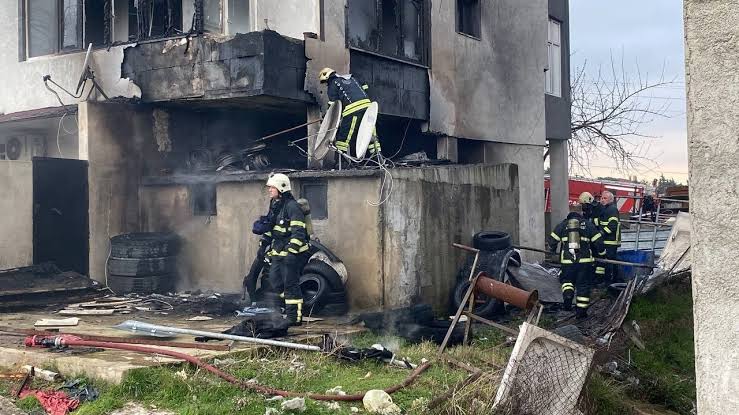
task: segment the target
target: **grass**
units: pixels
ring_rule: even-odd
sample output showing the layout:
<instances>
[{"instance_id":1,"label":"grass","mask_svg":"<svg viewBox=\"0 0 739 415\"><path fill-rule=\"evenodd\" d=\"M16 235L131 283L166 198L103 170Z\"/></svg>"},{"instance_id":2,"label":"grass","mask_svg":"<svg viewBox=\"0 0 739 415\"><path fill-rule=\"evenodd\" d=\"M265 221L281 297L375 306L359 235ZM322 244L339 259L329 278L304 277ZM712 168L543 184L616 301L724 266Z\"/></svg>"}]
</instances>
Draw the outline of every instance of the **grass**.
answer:
<instances>
[{"instance_id":1,"label":"grass","mask_svg":"<svg viewBox=\"0 0 739 415\"><path fill-rule=\"evenodd\" d=\"M263 415L267 407L280 408L280 401L271 402L261 395L239 389L207 372L185 365L170 366L130 371L120 385L99 385L102 394L97 401L82 405L75 413L82 415L98 415L107 414L131 401L185 415L208 414L246 414ZM263 349L258 352L232 354L233 363L218 366L242 380L255 379L261 384L290 391L323 393L339 385L348 394L383 388L402 382L409 374L408 370L390 367L386 364L370 360L355 362L341 361L334 357L309 352ZM430 400L451 388L454 384L467 377L467 372L440 362L434 362L429 370L422 374L413 385L394 394L393 399L406 413L415 414L427 413L426 406ZM510 350L497 347L506 337L495 330L478 330L475 334L473 347L456 347L448 350L449 356L487 370L505 365ZM352 337L351 342L355 347L367 347L375 343L381 343L397 351L397 355L418 363L423 358L432 358L438 348L435 344L427 343L408 345L396 337L380 337L365 333ZM350 414L352 405L363 410L361 402L341 403L339 410L330 408L323 402L307 400L308 414ZM486 396L479 396L483 388L470 387L480 393L456 395L453 400L456 407L471 407L473 400L491 402L496 388L487 388ZM464 413L456 410L441 413Z\"/></svg>"},{"instance_id":2,"label":"grass","mask_svg":"<svg viewBox=\"0 0 739 415\"><path fill-rule=\"evenodd\" d=\"M614 380L598 373L593 373L586 387L586 406L593 409L593 414L627 414L631 412L630 406L626 402L634 400L648 402L682 414L691 414L696 396L694 361L692 295L690 283L681 282L660 287L646 295L635 298L624 324L629 324L633 320L639 324L643 341L647 347L643 351L630 345L631 368L623 368L626 376L633 376L639 379L639 385ZM625 350L620 357L624 362L629 360Z\"/></svg>"}]
</instances>

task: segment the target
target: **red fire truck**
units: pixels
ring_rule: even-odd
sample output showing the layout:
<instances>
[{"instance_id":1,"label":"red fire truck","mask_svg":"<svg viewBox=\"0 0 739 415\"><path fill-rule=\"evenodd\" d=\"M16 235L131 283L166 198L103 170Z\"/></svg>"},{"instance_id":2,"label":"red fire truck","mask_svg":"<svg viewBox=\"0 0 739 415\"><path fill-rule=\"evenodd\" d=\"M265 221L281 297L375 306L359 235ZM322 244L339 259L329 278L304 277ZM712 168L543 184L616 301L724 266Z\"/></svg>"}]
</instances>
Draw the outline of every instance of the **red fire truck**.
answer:
<instances>
[{"instance_id":1,"label":"red fire truck","mask_svg":"<svg viewBox=\"0 0 739 415\"><path fill-rule=\"evenodd\" d=\"M630 182L606 181L581 178L569 178L569 203L571 207L578 203L579 195L583 192L589 192L598 198L603 191L607 190L613 193L615 196L619 210L622 214L635 213L639 212L639 199L645 195L645 185ZM545 205L546 212L551 212L550 184L550 180L549 176L545 176Z\"/></svg>"}]
</instances>

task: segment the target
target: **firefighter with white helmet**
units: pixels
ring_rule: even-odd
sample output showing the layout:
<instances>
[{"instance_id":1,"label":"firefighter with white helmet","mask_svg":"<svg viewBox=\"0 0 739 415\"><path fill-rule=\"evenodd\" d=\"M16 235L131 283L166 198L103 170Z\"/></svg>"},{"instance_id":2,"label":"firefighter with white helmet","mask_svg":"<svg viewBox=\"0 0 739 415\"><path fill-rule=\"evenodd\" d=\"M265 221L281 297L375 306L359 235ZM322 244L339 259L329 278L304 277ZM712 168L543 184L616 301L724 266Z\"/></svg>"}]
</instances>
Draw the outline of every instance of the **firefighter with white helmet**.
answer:
<instances>
[{"instance_id":1,"label":"firefighter with white helmet","mask_svg":"<svg viewBox=\"0 0 739 415\"><path fill-rule=\"evenodd\" d=\"M291 325L300 325L302 321L302 311L303 299L299 284L300 272L308 261L309 239L305 215L301 207L292 195L290 179L285 175L278 173L270 175L266 184L271 200L268 215L261 218L258 222L267 226L259 226L255 221L255 228L264 231L262 238L269 246L266 254L270 263L268 282L269 288L284 299L287 319Z\"/></svg>"},{"instance_id":2,"label":"firefighter with white helmet","mask_svg":"<svg viewBox=\"0 0 739 415\"><path fill-rule=\"evenodd\" d=\"M367 84L362 84L350 74L341 75L331 68L324 68L319 73L319 82L327 84L327 95L330 103L341 101L343 105L342 120L336 136L336 148L343 153L350 153L351 143L358 132L361 121L367 109L372 103L367 93L369 88ZM369 145L368 150L371 156L379 153L381 149L379 141L375 138Z\"/></svg>"}]
</instances>

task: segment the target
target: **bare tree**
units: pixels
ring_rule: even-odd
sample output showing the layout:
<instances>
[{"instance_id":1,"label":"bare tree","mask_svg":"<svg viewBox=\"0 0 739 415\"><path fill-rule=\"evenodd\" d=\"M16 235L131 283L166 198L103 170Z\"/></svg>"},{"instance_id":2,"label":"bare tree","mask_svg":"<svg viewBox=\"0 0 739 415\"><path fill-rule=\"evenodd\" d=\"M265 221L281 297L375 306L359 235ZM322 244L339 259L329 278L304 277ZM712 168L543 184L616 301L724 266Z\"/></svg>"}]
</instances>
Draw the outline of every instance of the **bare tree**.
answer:
<instances>
[{"instance_id":1,"label":"bare tree","mask_svg":"<svg viewBox=\"0 0 739 415\"><path fill-rule=\"evenodd\" d=\"M614 161L620 170L626 171L649 164L656 164L645 156L652 137L644 133L644 127L656 119L669 117L669 101L653 95L658 89L675 83L664 78L664 71L656 78L650 80L648 75L643 77L638 69L636 75L629 75L623 64L623 57L619 65L612 57L610 67L605 71L601 68L593 75L586 71L586 64L576 70L571 81L571 131L572 137L569 141L570 161L573 167L588 171L592 157L599 155L604 156Z\"/></svg>"}]
</instances>

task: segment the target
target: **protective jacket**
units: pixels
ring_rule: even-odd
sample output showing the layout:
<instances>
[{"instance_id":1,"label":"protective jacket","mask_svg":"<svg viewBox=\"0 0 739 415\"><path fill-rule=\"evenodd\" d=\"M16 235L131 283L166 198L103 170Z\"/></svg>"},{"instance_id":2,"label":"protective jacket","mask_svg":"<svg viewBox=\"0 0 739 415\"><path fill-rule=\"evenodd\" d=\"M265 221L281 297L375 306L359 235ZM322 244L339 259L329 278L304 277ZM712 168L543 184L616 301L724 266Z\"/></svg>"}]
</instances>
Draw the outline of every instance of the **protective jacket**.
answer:
<instances>
[{"instance_id":1,"label":"protective jacket","mask_svg":"<svg viewBox=\"0 0 739 415\"><path fill-rule=\"evenodd\" d=\"M272 231L263 235L263 242L270 242L271 248L266 255L271 256L285 257L291 254L296 255L308 251L309 247L309 236L306 227L305 216L299 205L290 192L286 192L281 195L281 198L273 202L271 206L269 215L270 219L273 224Z\"/></svg>"},{"instance_id":2,"label":"protective jacket","mask_svg":"<svg viewBox=\"0 0 739 415\"><path fill-rule=\"evenodd\" d=\"M344 153L349 153L350 145L351 141L357 133L365 111L369 107L372 102L367 93L368 85L363 85L351 75L340 75L332 74L328 81L327 92L329 103L336 101L341 101L343 109L342 116L342 121L337 136L336 146L338 150ZM374 154L380 150L379 143L371 142L368 148L370 154Z\"/></svg>"},{"instance_id":3,"label":"protective jacket","mask_svg":"<svg viewBox=\"0 0 739 415\"><path fill-rule=\"evenodd\" d=\"M595 223L600 230L604 238L604 244L607 246L621 246L621 228L619 212L615 202L614 202L604 206L600 212L599 216L595 218Z\"/></svg>"},{"instance_id":4,"label":"protective jacket","mask_svg":"<svg viewBox=\"0 0 739 415\"><path fill-rule=\"evenodd\" d=\"M560 262L564 265L579 263L594 263L594 254L604 250L602 235L594 225L583 217L580 213L575 212L571 212L566 219L558 224L548 237L547 242L552 252L556 252L558 243L560 246ZM578 219L580 223L577 232L579 239L579 248L573 253L567 248L570 241L570 233L567 227L567 222L571 219Z\"/></svg>"}]
</instances>

